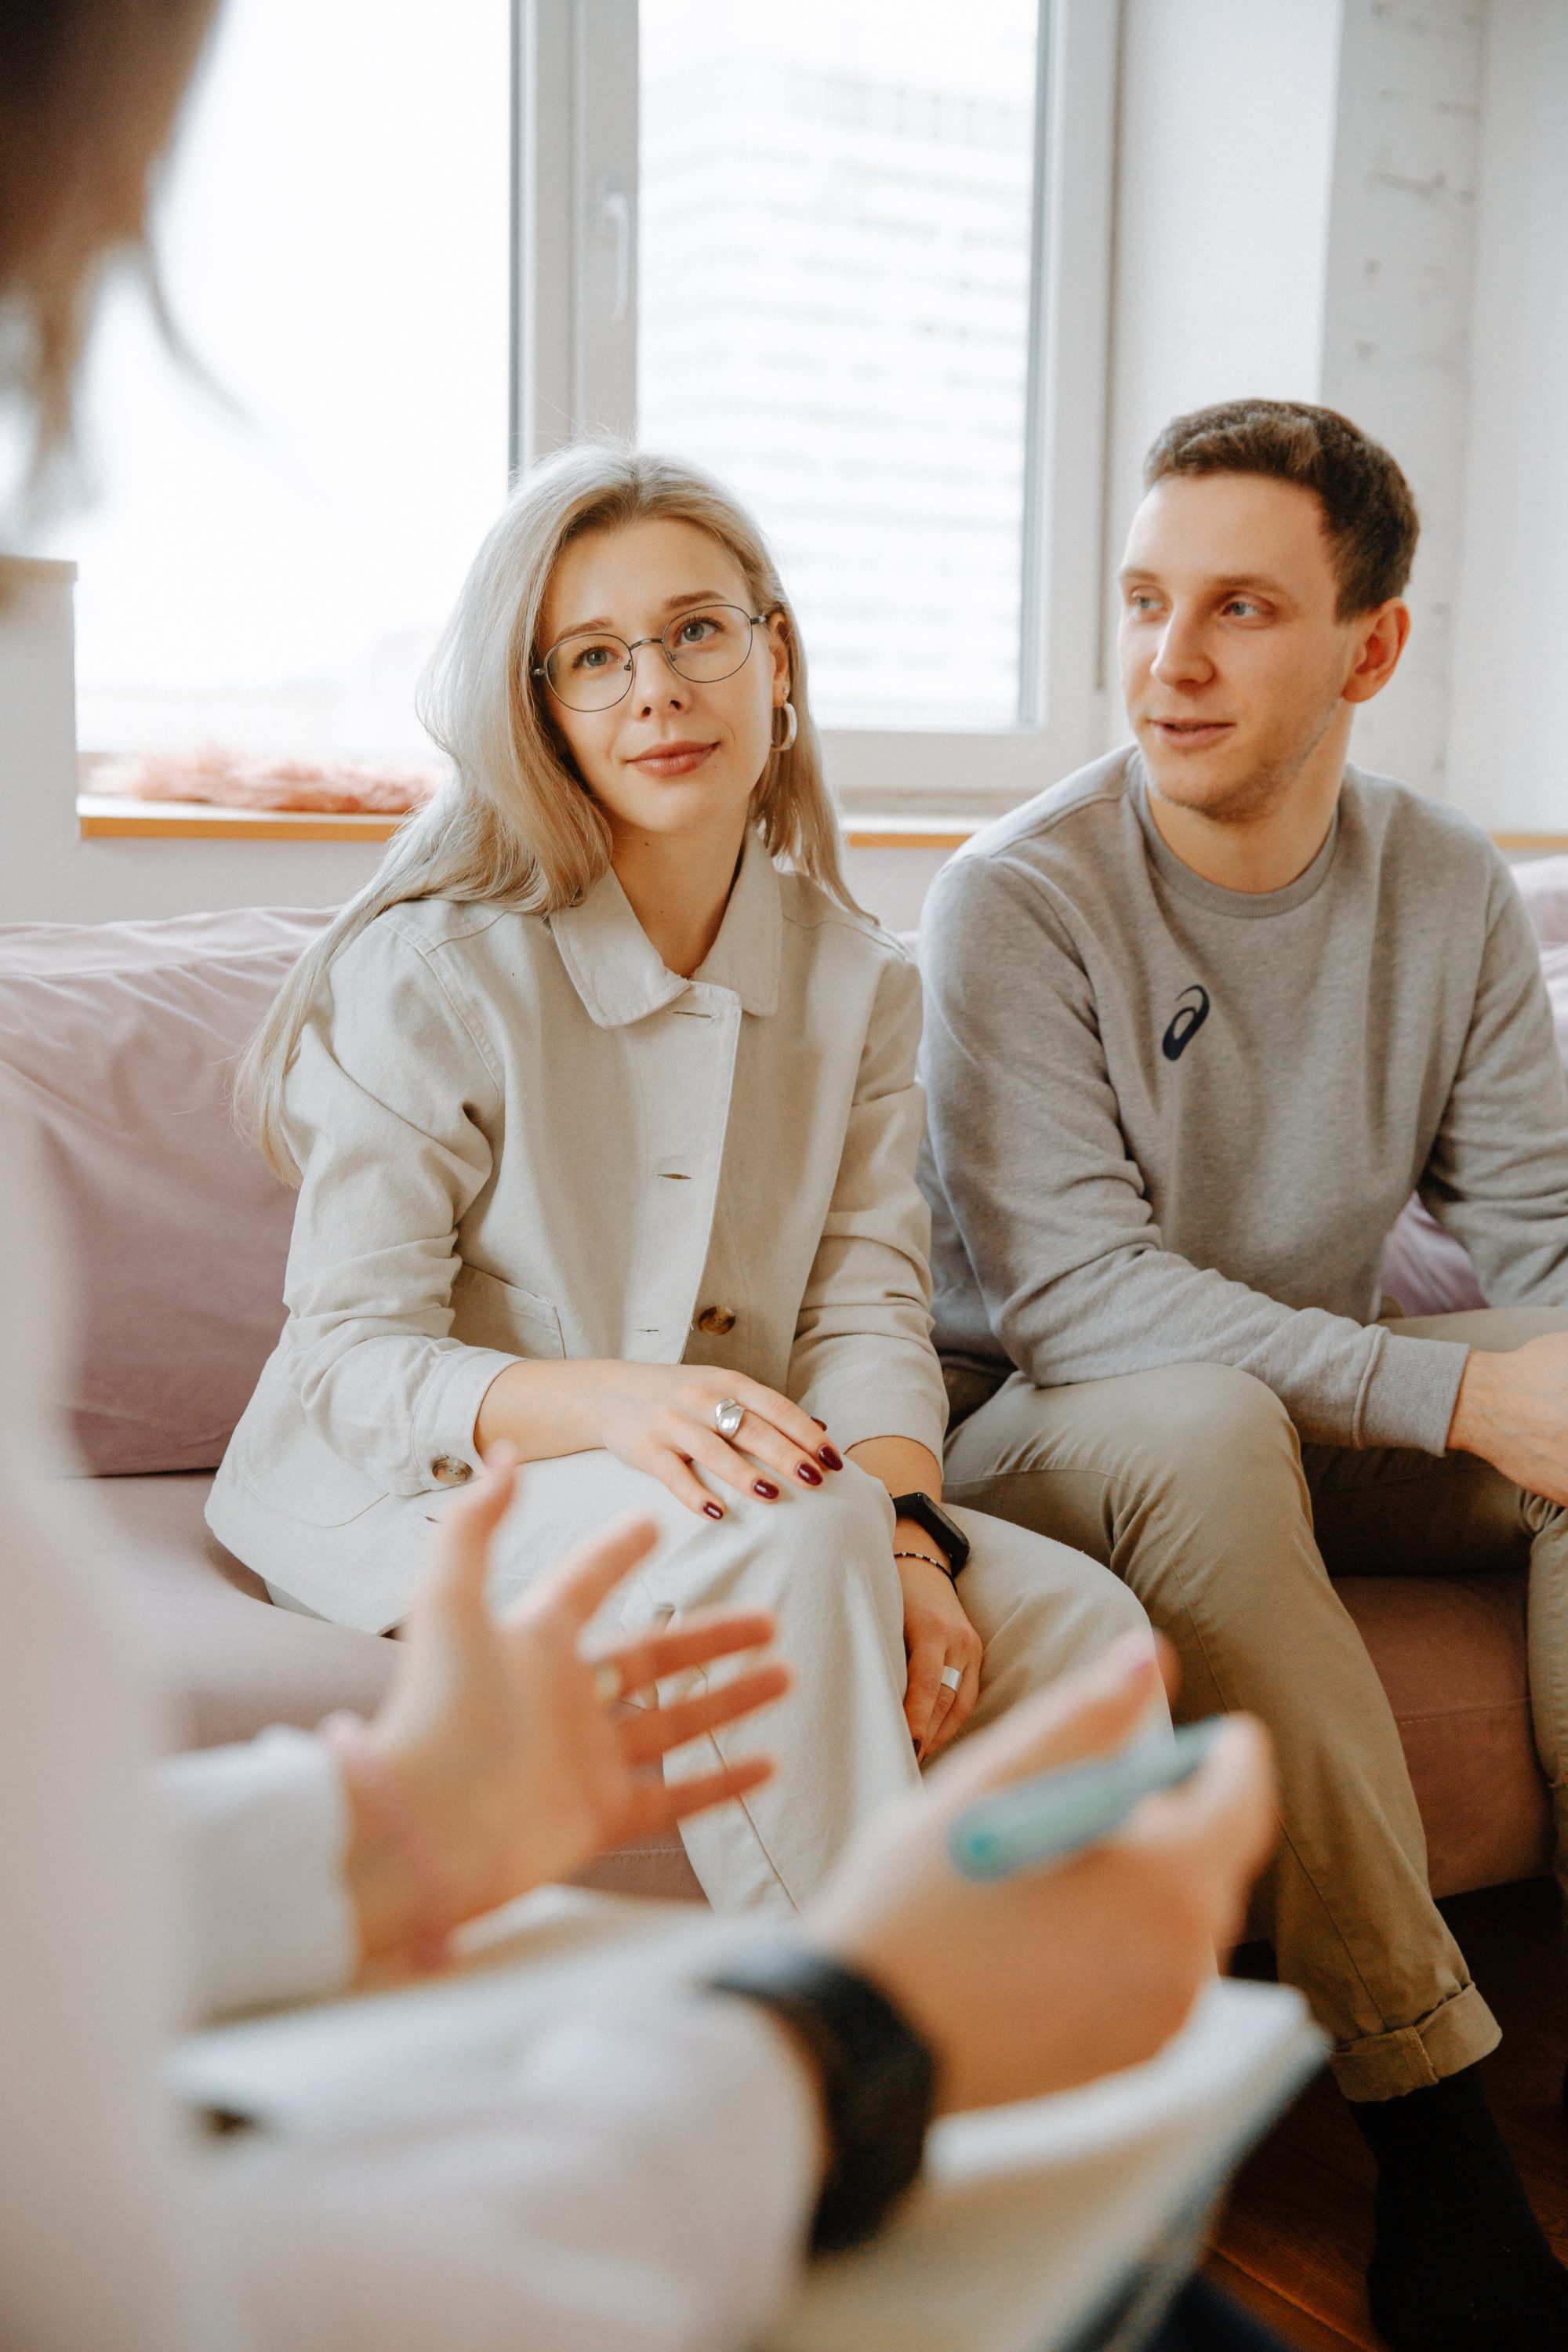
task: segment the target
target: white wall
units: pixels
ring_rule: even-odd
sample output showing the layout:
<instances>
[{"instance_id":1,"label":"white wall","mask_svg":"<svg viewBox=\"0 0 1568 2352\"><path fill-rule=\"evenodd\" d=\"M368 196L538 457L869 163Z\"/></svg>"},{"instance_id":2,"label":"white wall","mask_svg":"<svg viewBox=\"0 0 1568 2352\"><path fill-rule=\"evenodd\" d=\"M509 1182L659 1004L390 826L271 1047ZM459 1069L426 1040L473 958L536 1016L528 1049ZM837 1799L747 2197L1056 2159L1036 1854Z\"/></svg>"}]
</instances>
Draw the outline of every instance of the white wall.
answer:
<instances>
[{"instance_id":1,"label":"white wall","mask_svg":"<svg viewBox=\"0 0 1568 2352\"><path fill-rule=\"evenodd\" d=\"M74 563L11 558L0 562L0 919L44 919L52 913L53 877L68 848L74 827L71 796L76 769L73 605Z\"/></svg>"},{"instance_id":2,"label":"white wall","mask_svg":"<svg viewBox=\"0 0 1568 2352\"><path fill-rule=\"evenodd\" d=\"M1124 22L1107 575L1113 575L1147 444L1168 416L1210 401L1250 393L1319 401L1342 409L1390 446L1412 480L1423 512L1423 538L1410 593L1415 625L1410 651L1392 688L1358 717L1353 756L1441 795L1448 793L1455 607L1460 593L1471 395L1470 344L1487 0L1127 0ZM1113 601L1107 591L1106 742L1126 731L1114 680ZM1566 0L1493 0L1492 14L1552 12L1560 30L1568 17ZM1505 310L1517 289L1487 264Z\"/></svg>"},{"instance_id":3,"label":"white wall","mask_svg":"<svg viewBox=\"0 0 1568 2352\"><path fill-rule=\"evenodd\" d=\"M1452 688L1450 796L1491 826L1568 831L1568 739L1563 705L1568 669L1568 603L1563 582L1568 542L1568 6L1563 0L1490 0L1487 27L1468 458L1463 511L1463 557L1457 599Z\"/></svg>"},{"instance_id":4,"label":"white wall","mask_svg":"<svg viewBox=\"0 0 1568 2352\"><path fill-rule=\"evenodd\" d=\"M1342 0L1126 0L1122 34L1106 564L1107 743L1121 740L1126 729L1115 678L1112 583L1139 492L1142 458L1156 433L1173 415L1240 394L1316 400L1320 394Z\"/></svg>"},{"instance_id":5,"label":"white wall","mask_svg":"<svg viewBox=\"0 0 1568 2352\"><path fill-rule=\"evenodd\" d=\"M1415 488L1423 524L1410 590L1412 640L1391 688L1358 713L1352 754L1366 765L1447 797L1454 614L1462 563L1461 522L1470 412L1470 336L1483 65L1483 0L1344 0L1335 120L1333 189L1324 306L1321 400L1348 415L1391 449Z\"/></svg>"}]
</instances>

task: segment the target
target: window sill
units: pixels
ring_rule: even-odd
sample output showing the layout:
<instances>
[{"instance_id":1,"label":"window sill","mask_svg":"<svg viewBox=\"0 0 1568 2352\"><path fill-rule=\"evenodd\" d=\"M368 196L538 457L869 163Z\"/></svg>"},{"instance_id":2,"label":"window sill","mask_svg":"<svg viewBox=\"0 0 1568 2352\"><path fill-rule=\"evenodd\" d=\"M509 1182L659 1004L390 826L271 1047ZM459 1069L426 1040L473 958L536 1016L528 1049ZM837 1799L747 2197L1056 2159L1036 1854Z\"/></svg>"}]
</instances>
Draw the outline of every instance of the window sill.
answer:
<instances>
[{"instance_id":1,"label":"window sill","mask_svg":"<svg viewBox=\"0 0 1568 2352\"><path fill-rule=\"evenodd\" d=\"M237 810L195 803L139 803L124 797L82 793L77 802L79 838L108 838L380 842L391 838L404 819L382 814L319 814L306 812ZM846 846L858 850L901 849L952 852L963 845L990 818L886 816L847 820L844 832ZM1513 856L1568 853L1568 832L1496 832L1491 837L1504 852Z\"/></svg>"},{"instance_id":2,"label":"window sill","mask_svg":"<svg viewBox=\"0 0 1568 2352\"><path fill-rule=\"evenodd\" d=\"M79 838L183 839L381 842L392 838L403 819L381 814L320 814L307 812L229 809L198 803L139 803L125 797L83 793L76 800ZM907 849L952 851L963 845L986 819L879 817L846 824L846 845L857 849Z\"/></svg>"},{"instance_id":3,"label":"window sill","mask_svg":"<svg viewBox=\"0 0 1568 2352\"><path fill-rule=\"evenodd\" d=\"M400 818L377 814L321 814L306 812L230 809L205 803L172 802L139 803L127 797L82 793L77 799L78 833L79 838L204 838L222 840L252 839L279 841L384 841L396 831Z\"/></svg>"}]
</instances>

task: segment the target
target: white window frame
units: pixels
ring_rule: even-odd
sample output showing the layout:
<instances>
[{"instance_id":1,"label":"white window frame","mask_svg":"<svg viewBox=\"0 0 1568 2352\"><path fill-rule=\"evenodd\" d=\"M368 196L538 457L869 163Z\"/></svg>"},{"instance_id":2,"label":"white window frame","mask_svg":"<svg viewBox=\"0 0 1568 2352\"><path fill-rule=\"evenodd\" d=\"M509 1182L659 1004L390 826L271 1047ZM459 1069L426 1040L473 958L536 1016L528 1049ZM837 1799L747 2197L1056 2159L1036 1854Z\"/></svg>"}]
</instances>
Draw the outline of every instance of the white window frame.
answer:
<instances>
[{"instance_id":1,"label":"white window frame","mask_svg":"<svg viewBox=\"0 0 1568 2352\"><path fill-rule=\"evenodd\" d=\"M1102 750L1108 712L1099 620L1104 587L1105 492L1121 5L1118 0L1041 0L1026 463L1020 723L1009 728L965 732L858 729L824 730L829 773L846 811L854 815L982 816L1012 807ZM513 272L511 455L514 470L586 431L634 433L637 354L637 0L513 0Z\"/></svg>"}]
</instances>

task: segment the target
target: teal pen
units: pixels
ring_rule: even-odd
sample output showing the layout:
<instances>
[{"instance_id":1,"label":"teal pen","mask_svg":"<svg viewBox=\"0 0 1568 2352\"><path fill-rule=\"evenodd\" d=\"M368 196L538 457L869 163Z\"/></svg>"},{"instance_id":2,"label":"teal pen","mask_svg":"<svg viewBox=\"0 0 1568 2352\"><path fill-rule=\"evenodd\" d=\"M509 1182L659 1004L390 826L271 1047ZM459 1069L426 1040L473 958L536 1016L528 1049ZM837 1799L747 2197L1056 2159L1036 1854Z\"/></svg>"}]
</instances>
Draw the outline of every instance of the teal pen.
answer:
<instances>
[{"instance_id":1,"label":"teal pen","mask_svg":"<svg viewBox=\"0 0 1568 2352\"><path fill-rule=\"evenodd\" d=\"M1172 1739L1134 1747L1111 1759L1041 1774L980 1801L959 1817L949 1834L949 1854L960 1872L972 1879L991 1881L1022 1870L1062 1862L1112 1833L1147 1794L1178 1786L1199 1769L1224 1718L1215 1717L1176 1730Z\"/></svg>"}]
</instances>

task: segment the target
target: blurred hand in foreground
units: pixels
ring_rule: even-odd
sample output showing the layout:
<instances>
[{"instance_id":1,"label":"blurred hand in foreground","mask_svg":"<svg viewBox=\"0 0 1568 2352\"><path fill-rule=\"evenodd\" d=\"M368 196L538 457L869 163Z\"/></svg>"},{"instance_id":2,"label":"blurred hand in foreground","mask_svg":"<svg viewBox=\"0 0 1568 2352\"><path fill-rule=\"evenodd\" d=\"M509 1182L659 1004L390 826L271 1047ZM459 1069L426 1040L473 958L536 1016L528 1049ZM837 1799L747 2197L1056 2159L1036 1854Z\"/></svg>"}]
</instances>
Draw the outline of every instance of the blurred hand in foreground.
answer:
<instances>
[{"instance_id":1,"label":"blurred hand in foreground","mask_svg":"<svg viewBox=\"0 0 1568 2352\"><path fill-rule=\"evenodd\" d=\"M1116 1645L1099 1664L1017 1706L1002 1722L972 1738L906 1800L882 1812L859 1833L805 1922L813 1944L880 1986L936 2053L942 2109L977 2107L1062 2090L1151 2058L1184 2022L1200 1990L1241 1929L1248 1890L1274 1843L1273 1777L1267 1735L1251 1717L1230 1717L1199 1771L1180 1788L1146 1798L1117 1834L1067 1864L981 1885L959 1874L946 1851L953 1819L983 1796L1025 1777L1120 1750L1141 1726L1162 1672L1142 1635Z\"/></svg>"},{"instance_id":2,"label":"blurred hand in foreground","mask_svg":"<svg viewBox=\"0 0 1568 2352\"><path fill-rule=\"evenodd\" d=\"M380 1713L343 1748L351 1832L344 1866L364 1964L411 1956L458 1925L542 1884L571 1875L597 1855L756 1788L774 1769L766 1756L667 1786L658 1768L665 1754L779 1697L790 1685L783 1664L763 1663L707 1691L666 1707L616 1704L649 1692L661 1678L767 1644L775 1630L767 1613L691 1612L674 1626L584 1658L582 1637L601 1603L657 1543L657 1524L640 1517L614 1525L539 1580L499 1619L486 1598L490 1541L513 1496L517 1468L505 1448L441 1518L435 1567L403 1626L394 1685Z\"/></svg>"}]
</instances>

